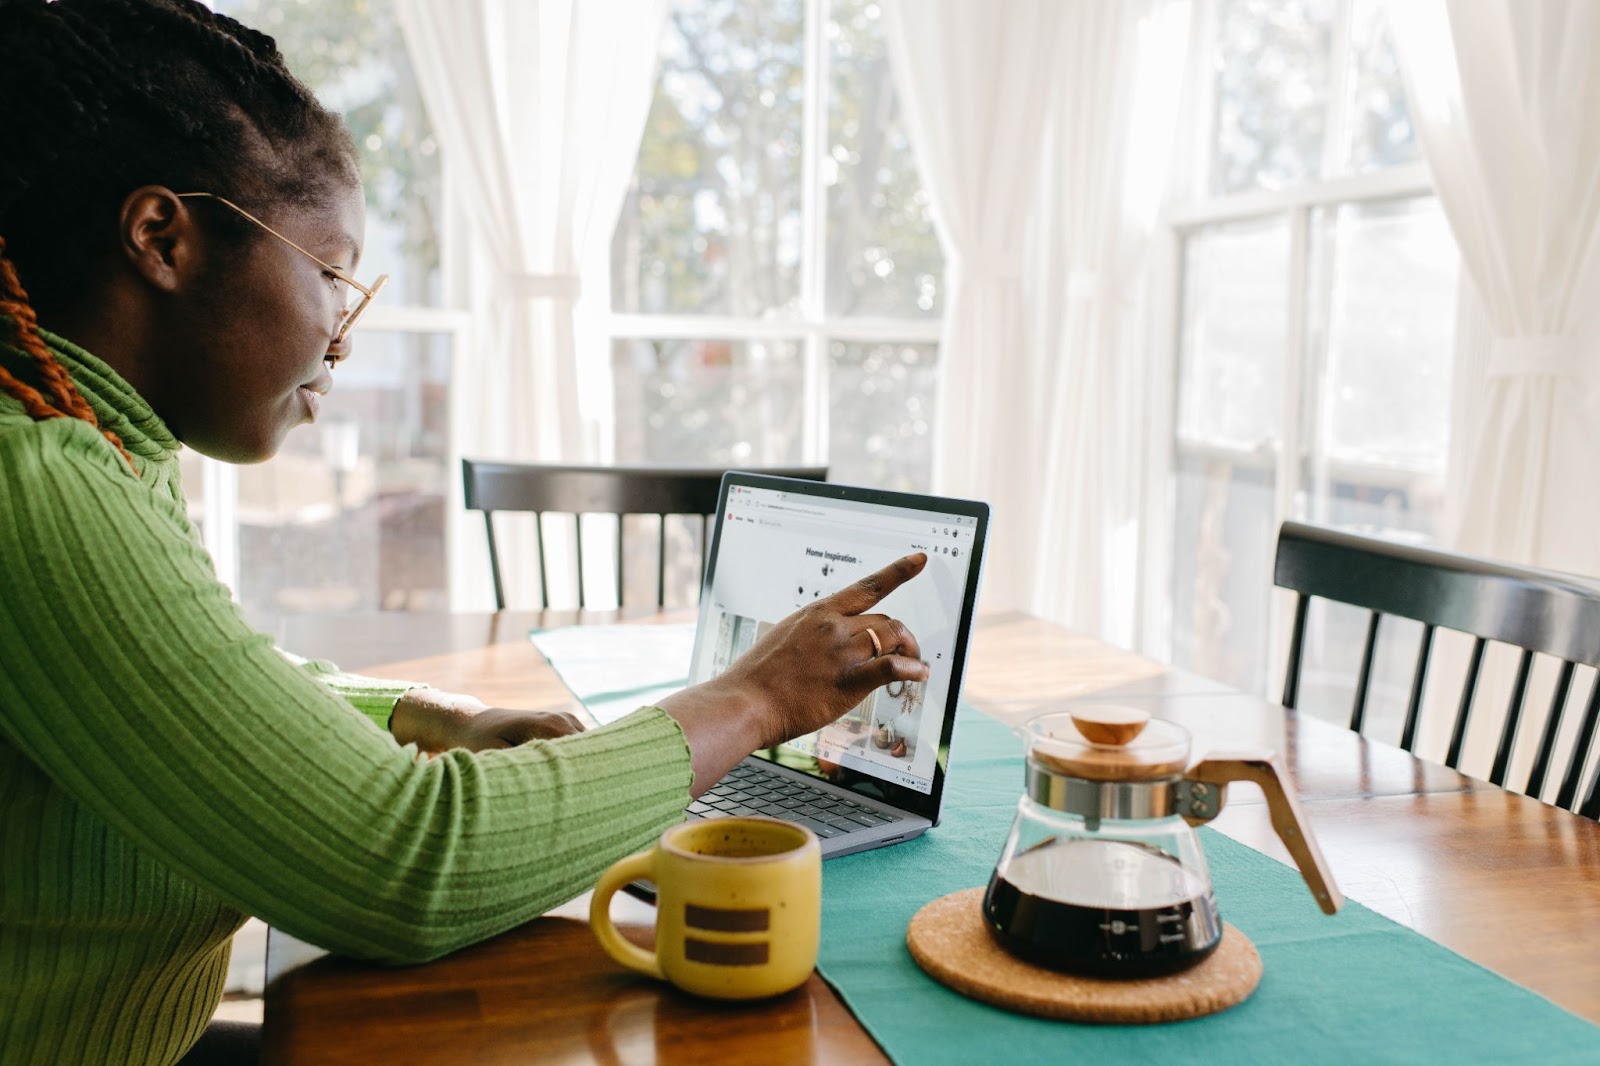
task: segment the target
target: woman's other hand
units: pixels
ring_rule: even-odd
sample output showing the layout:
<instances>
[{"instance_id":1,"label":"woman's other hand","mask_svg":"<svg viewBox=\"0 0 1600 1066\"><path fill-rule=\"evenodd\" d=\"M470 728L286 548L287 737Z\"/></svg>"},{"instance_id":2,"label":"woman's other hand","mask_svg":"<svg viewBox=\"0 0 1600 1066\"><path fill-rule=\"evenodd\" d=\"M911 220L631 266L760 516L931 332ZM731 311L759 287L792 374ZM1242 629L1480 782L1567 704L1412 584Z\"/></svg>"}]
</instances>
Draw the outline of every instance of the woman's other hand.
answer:
<instances>
[{"instance_id":1,"label":"woman's other hand","mask_svg":"<svg viewBox=\"0 0 1600 1066\"><path fill-rule=\"evenodd\" d=\"M455 749L478 751L512 747L537 739L548 739L584 731L585 726L574 714L558 711L531 711L490 707L475 698L422 688L408 691L397 702L390 724L391 733L400 744L415 744L423 751L434 753Z\"/></svg>"},{"instance_id":2,"label":"woman's other hand","mask_svg":"<svg viewBox=\"0 0 1600 1066\"><path fill-rule=\"evenodd\" d=\"M915 552L829 596L817 600L779 622L719 677L663 699L660 706L681 723L691 750L695 776L692 794L698 796L752 751L810 733L842 716L877 688L896 680L924 681L929 674L915 637L902 623L882 613L868 613L879 601L923 570L928 556Z\"/></svg>"},{"instance_id":3,"label":"woman's other hand","mask_svg":"<svg viewBox=\"0 0 1600 1066\"><path fill-rule=\"evenodd\" d=\"M513 747L538 739L550 739L582 732L586 727L574 714L557 711L532 711L487 707L470 718L462 727L459 743L452 746L476 751Z\"/></svg>"}]
</instances>

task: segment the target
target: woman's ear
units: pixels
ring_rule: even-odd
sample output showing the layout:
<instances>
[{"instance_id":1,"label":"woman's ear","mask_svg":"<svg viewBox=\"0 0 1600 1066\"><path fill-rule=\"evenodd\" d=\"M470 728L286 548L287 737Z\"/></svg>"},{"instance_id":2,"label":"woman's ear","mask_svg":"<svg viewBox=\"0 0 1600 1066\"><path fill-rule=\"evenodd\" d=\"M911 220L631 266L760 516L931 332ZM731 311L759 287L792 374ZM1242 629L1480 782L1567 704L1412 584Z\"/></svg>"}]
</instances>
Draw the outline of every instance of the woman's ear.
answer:
<instances>
[{"instance_id":1,"label":"woman's ear","mask_svg":"<svg viewBox=\"0 0 1600 1066\"><path fill-rule=\"evenodd\" d=\"M149 185L134 190L123 200L118 227L119 250L128 263L147 283L164 292L178 292L200 266L202 236L195 214L173 191L163 186Z\"/></svg>"}]
</instances>

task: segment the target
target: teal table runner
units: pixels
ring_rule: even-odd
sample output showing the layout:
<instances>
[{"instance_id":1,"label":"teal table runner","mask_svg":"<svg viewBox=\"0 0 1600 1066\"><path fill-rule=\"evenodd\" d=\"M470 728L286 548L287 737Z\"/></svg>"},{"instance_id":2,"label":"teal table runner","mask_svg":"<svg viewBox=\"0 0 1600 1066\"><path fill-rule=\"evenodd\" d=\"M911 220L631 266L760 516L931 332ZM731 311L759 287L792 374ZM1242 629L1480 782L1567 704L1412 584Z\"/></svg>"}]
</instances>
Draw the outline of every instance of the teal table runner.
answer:
<instances>
[{"instance_id":1,"label":"teal table runner","mask_svg":"<svg viewBox=\"0 0 1600 1066\"><path fill-rule=\"evenodd\" d=\"M1223 916L1253 940L1265 963L1262 984L1247 1002L1210 1018L1153 1026L1093 1026L1028 1018L970 1000L933 981L917 967L904 943L909 920L926 903L948 893L986 883L1010 826L1022 785L1020 741L1007 728L972 708L961 709L942 824L916 840L824 863L824 933L818 969L892 1059L907 1066L1001 1063L1340 1063L1600 1063L1600 1028L1350 900L1334 917L1323 916L1295 871L1214 831L1200 830ZM670 689L670 634L637 639L640 626L588 628L580 657L560 629L531 635L580 700L600 704L608 721L631 696L643 703L654 686ZM1510 921L1509 915L1485 915L1486 921Z\"/></svg>"},{"instance_id":2,"label":"teal table runner","mask_svg":"<svg viewBox=\"0 0 1600 1066\"><path fill-rule=\"evenodd\" d=\"M1002 724L964 707L958 722L943 824L917 840L824 863L824 928L819 970L893 1060L902 1064L1067 1062L1098 1063L1260 1062L1265 1063L1600 1063L1600 1028L1350 900L1335 917L1322 915L1296 871L1213 830L1200 830L1222 913L1255 943L1264 961L1264 979L1250 999L1227 1012L1188 1022L1149 1026L1094 1026L1026 1018L970 1000L933 981L916 966L904 943L910 918L926 903L948 893L986 883L1003 845L1022 789L1021 742Z\"/></svg>"}]
</instances>

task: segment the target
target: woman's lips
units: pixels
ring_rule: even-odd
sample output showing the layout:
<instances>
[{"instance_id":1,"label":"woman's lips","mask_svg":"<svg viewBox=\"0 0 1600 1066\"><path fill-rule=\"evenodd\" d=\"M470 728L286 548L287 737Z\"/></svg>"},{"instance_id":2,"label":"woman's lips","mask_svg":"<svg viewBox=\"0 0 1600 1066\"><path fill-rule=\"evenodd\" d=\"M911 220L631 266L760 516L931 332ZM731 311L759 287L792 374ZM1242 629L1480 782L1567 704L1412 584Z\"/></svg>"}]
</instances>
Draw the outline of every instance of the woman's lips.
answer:
<instances>
[{"instance_id":1,"label":"woman's lips","mask_svg":"<svg viewBox=\"0 0 1600 1066\"><path fill-rule=\"evenodd\" d=\"M314 422L319 415L322 396L309 387L301 386L298 390L299 395L309 415L310 421Z\"/></svg>"}]
</instances>

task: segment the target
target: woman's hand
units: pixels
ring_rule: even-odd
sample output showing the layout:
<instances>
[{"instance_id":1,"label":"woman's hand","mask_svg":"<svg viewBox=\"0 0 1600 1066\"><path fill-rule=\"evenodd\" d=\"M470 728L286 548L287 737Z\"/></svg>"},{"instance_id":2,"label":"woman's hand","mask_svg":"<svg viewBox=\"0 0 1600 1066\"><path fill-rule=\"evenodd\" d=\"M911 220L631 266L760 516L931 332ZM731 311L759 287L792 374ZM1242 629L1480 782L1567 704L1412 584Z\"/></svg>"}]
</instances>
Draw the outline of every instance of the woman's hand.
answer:
<instances>
[{"instance_id":1,"label":"woman's hand","mask_svg":"<svg viewBox=\"0 0 1600 1066\"><path fill-rule=\"evenodd\" d=\"M916 552L826 598L819 599L780 621L719 677L664 699L659 705L681 723L691 750L695 779L691 794L700 795L749 752L815 731L849 711L875 689L896 680L924 681L929 675L916 639L902 623L881 613L865 614L890 592L923 571L928 556Z\"/></svg>"},{"instance_id":2,"label":"woman's hand","mask_svg":"<svg viewBox=\"0 0 1600 1066\"><path fill-rule=\"evenodd\" d=\"M904 624L883 614L863 614L924 568L927 557L920 553L906 557L826 598L820 599L783 619L711 684L720 682L749 691L757 705L770 710L769 732L756 747L769 747L828 725L857 705L871 692L896 680L925 680L929 666L921 661L919 644Z\"/></svg>"},{"instance_id":3,"label":"woman's hand","mask_svg":"<svg viewBox=\"0 0 1600 1066\"><path fill-rule=\"evenodd\" d=\"M551 711L532 711L487 707L468 719L462 727L458 743L451 746L476 751L513 747L538 739L548 739L582 732L586 728L577 717L567 712Z\"/></svg>"},{"instance_id":4,"label":"woman's hand","mask_svg":"<svg viewBox=\"0 0 1600 1066\"><path fill-rule=\"evenodd\" d=\"M528 711L489 707L473 697L446 693L431 689L413 689L404 694L397 703L390 724L391 732L400 744L415 744L423 751L434 753L455 749L478 751L516 746L532 740L553 738L583 731L584 725L573 714L556 711Z\"/></svg>"}]
</instances>

